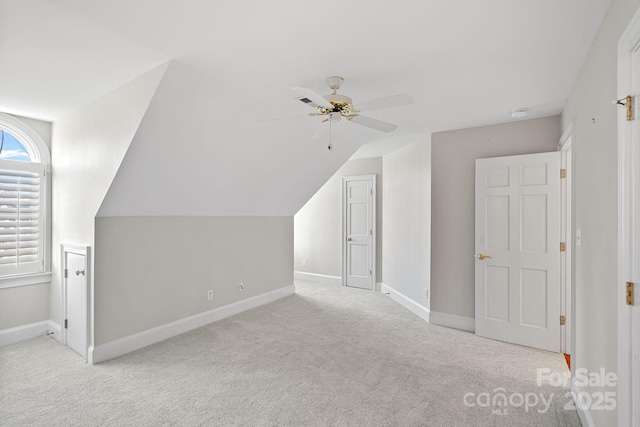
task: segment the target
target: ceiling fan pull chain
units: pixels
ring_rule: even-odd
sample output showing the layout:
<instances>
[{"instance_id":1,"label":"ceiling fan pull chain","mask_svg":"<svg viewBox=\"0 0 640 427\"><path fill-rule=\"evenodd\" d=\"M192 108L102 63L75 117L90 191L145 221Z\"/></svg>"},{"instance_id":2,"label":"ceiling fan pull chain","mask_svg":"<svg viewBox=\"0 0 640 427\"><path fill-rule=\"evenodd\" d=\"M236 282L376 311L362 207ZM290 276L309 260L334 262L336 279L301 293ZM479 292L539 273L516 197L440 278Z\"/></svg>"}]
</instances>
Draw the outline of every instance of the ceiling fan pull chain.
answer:
<instances>
[{"instance_id":1,"label":"ceiling fan pull chain","mask_svg":"<svg viewBox=\"0 0 640 427\"><path fill-rule=\"evenodd\" d=\"M330 143L329 141L328 150L331 151L332 151L333 146L332 145L332 118L330 114L329 119L329 124L330 128L329 137Z\"/></svg>"}]
</instances>

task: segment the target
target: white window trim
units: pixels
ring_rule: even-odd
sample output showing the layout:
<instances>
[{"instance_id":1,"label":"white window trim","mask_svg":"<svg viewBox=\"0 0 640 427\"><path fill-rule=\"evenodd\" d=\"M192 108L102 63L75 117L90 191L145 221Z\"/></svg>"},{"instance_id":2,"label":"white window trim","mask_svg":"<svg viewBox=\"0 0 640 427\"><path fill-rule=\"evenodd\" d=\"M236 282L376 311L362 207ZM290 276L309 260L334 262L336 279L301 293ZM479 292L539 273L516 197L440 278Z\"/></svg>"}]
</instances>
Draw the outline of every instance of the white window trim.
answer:
<instances>
[{"instance_id":1,"label":"white window trim","mask_svg":"<svg viewBox=\"0 0 640 427\"><path fill-rule=\"evenodd\" d=\"M52 274L50 272L43 273L29 274L10 276L0 277L0 289L14 288L15 287L26 286L45 283L50 283Z\"/></svg>"},{"instance_id":2,"label":"white window trim","mask_svg":"<svg viewBox=\"0 0 640 427\"><path fill-rule=\"evenodd\" d=\"M44 252L44 262L43 271L38 273L31 273L20 275L12 275L0 277L0 289L4 289L16 287L51 282L51 239L50 232L51 210L51 187L50 170L51 156L47 146L39 135L29 126L20 120L10 115L4 113L0 113L0 129L4 130L15 136L26 149L33 163L40 163L45 165L45 175L43 180L44 190L42 205L45 213L42 223L44 240L43 244Z\"/></svg>"}]
</instances>

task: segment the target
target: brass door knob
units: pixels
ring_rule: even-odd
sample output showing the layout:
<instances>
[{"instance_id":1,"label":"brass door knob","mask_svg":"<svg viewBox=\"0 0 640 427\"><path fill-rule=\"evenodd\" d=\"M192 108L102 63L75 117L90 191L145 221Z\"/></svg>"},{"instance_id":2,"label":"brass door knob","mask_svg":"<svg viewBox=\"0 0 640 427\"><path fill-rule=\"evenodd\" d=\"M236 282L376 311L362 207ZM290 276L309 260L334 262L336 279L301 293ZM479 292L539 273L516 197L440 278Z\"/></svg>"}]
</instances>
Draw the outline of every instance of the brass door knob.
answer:
<instances>
[{"instance_id":1,"label":"brass door knob","mask_svg":"<svg viewBox=\"0 0 640 427\"><path fill-rule=\"evenodd\" d=\"M492 259L492 257L491 256L485 255L481 253L477 255L474 256L481 260L486 259L484 258Z\"/></svg>"},{"instance_id":2,"label":"brass door knob","mask_svg":"<svg viewBox=\"0 0 640 427\"><path fill-rule=\"evenodd\" d=\"M347 241L352 241L352 239L353 238L349 237L348 236Z\"/></svg>"}]
</instances>

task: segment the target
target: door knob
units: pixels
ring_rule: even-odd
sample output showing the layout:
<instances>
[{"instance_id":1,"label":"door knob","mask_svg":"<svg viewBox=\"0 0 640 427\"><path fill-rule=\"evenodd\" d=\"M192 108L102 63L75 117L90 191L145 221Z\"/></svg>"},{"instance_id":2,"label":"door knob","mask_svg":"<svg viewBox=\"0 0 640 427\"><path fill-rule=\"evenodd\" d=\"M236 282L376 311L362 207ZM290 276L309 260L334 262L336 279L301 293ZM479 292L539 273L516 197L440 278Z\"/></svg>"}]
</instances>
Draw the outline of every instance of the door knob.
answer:
<instances>
[{"instance_id":1,"label":"door knob","mask_svg":"<svg viewBox=\"0 0 640 427\"><path fill-rule=\"evenodd\" d=\"M79 276L80 274L85 275L85 271L84 269L82 270L76 270L75 274L76 272L76 276L77 275Z\"/></svg>"},{"instance_id":2,"label":"door knob","mask_svg":"<svg viewBox=\"0 0 640 427\"><path fill-rule=\"evenodd\" d=\"M475 255L473 256L481 260L486 259L484 258L492 259L492 257L487 255L485 255L481 253L477 255Z\"/></svg>"},{"instance_id":3,"label":"door knob","mask_svg":"<svg viewBox=\"0 0 640 427\"><path fill-rule=\"evenodd\" d=\"M352 239L353 238L349 237L348 236L347 241L352 241Z\"/></svg>"}]
</instances>

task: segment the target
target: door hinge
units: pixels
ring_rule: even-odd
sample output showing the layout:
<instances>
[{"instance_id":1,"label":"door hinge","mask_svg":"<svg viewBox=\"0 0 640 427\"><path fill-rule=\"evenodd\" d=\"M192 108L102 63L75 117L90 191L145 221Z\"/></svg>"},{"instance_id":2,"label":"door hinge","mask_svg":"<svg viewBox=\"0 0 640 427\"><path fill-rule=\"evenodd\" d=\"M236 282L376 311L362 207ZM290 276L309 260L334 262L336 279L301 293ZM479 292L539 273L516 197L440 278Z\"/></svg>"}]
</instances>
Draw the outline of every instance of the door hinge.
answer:
<instances>
[{"instance_id":1,"label":"door hinge","mask_svg":"<svg viewBox=\"0 0 640 427\"><path fill-rule=\"evenodd\" d=\"M563 326L566 324L566 317L564 315L560 315L560 325Z\"/></svg>"},{"instance_id":2,"label":"door hinge","mask_svg":"<svg viewBox=\"0 0 640 427\"><path fill-rule=\"evenodd\" d=\"M626 112L626 120L631 122L634 118L633 117L633 98L630 94L624 98L614 101L614 104L622 105L625 106Z\"/></svg>"},{"instance_id":3,"label":"door hinge","mask_svg":"<svg viewBox=\"0 0 640 427\"><path fill-rule=\"evenodd\" d=\"M373 195L373 189L370 189L370 195Z\"/></svg>"},{"instance_id":4,"label":"door hinge","mask_svg":"<svg viewBox=\"0 0 640 427\"><path fill-rule=\"evenodd\" d=\"M631 306L635 305L635 301L634 292L635 294L634 287L634 283L632 282L626 282L626 293L625 291L626 299L626 304Z\"/></svg>"},{"instance_id":5,"label":"door hinge","mask_svg":"<svg viewBox=\"0 0 640 427\"><path fill-rule=\"evenodd\" d=\"M566 243L564 242L560 242L560 250L561 252L565 252L566 250Z\"/></svg>"},{"instance_id":6,"label":"door hinge","mask_svg":"<svg viewBox=\"0 0 640 427\"><path fill-rule=\"evenodd\" d=\"M372 235L372 229L370 229L370 235Z\"/></svg>"},{"instance_id":7,"label":"door hinge","mask_svg":"<svg viewBox=\"0 0 640 427\"><path fill-rule=\"evenodd\" d=\"M64 272L64 278L68 278L68 269L65 269Z\"/></svg>"},{"instance_id":8,"label":"door hinge","mask_svg":"<svg viewBox=\"0 0 640 427\"><path fill-rule=\"evenodd\" d=\"M64 328L67 329L68 327L68 319L65 319L64 322Z\"/></svg>"},{"instance_id":9,"label":"door hinge","mask_svg":"<svg viewBox=\"0 0 640 427\"><path fill-rule=\"evenodd\" d=\"M370 268L370 277L372 274L372 270Z\"/></svg>"},{"instance_id":10,"label":"door hinge","mask_svg":"<svg viewBox=\"0 0 640 427\"><path fill-rule=\"evenodd\" d=\"M566 178L566 169L560 169L560 176L561 180L562 178Z\"/></svg>"}]
</instances>

